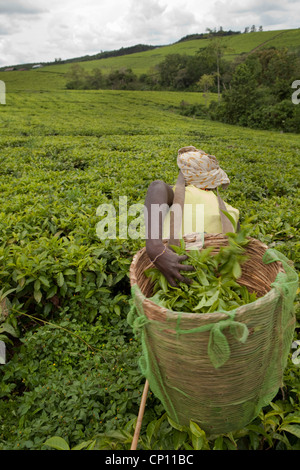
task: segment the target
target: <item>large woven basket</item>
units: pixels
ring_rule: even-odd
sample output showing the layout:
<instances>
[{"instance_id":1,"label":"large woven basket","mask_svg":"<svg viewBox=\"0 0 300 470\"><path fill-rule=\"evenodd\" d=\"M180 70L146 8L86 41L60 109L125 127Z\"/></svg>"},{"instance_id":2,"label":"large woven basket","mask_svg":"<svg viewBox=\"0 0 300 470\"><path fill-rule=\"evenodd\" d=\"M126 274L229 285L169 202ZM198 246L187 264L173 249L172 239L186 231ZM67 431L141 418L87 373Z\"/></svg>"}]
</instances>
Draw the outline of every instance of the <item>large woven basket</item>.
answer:
<instances>
[{"instance_id":1,"label":"large woven basket","mask_svg":"<svg viewBox=\"0 0 300 470\"><path fill-rule=\"evenodd\" d=\"M255 418L263 406L269 403L282 385L283 373L292 342L295 325L293 306L298 280L296 273L288 266L286 258L275 250L269 250L267 246L252 238L246 249L248 259L242 268L242 275L238 282L258 294L259 298L255 302L240 307L231 313L217 312L208 314L173 312L159 306L150 300L153 286L150 280L144 273L146 269L153 266L144 248L134 256L130 269L130 277L134 306L128 319L136 333L140 332L143 350L140 366L153 392L161 401L170 417L179 424L188 425L191 420L195 421L209 434L218 434L240 429ZM205 247L212 246L218 249L228 243L225 235L205 235ZM224 361L216 366L208 353L210 349L220 357L224 353Z\"/></svg>"}]
</instances>

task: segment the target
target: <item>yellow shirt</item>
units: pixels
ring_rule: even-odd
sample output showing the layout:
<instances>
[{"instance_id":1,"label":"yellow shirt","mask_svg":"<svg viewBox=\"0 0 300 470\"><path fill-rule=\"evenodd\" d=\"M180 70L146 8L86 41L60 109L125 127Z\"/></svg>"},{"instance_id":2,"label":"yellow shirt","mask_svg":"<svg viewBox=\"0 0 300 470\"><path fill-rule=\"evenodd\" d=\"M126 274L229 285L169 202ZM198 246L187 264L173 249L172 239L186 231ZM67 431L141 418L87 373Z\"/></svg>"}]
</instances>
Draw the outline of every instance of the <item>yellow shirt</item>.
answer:
<instances>
[{"instance_id":1,"label":"yellow shirt","mask_svg":"<svg viewBox=\"0 0 300 470\"><path fill-rule=\"evenodd\" d=\"M219 209L218 199L216 194L212 190L208 191L202 190L192 185L185 188L185 199L182 223L182 232L181 236L194 232L202 233L204 232L212 234L222 233L222 226ZM170 210L164 219L163 238L169 238L170 228ZM225 202L225 206L228 212L234 219L237 223L239 218L239 211Z\"/></svg>"}]
</instances>

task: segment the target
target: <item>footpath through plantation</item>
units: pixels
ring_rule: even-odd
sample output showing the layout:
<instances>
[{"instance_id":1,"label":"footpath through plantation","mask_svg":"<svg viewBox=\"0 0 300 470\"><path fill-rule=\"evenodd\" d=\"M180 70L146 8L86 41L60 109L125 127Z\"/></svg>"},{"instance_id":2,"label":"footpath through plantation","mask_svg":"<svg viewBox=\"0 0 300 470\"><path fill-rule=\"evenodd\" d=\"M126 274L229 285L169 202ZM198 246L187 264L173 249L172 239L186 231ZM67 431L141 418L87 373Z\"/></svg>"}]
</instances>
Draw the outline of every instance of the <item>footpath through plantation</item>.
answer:
<instances>
[{"instance_id":1,"label":"footpath through plantation","mask_svg":"<svg viewBox=\"0 0 300 470\"><path fill-rule=\"evenodd\" d=\"M155 178L174 184L178 174L176 159L178 148L192 145L216 156L221 166L231 179L230 187L222 195L226 201L239 209L242 223L251 216L252 236L281 252L293 262L296 270L300 270L300 189L299 135L253 130L182 116L176 110L183 100L191 104L205 102L198 93L112 91L8 92L5 105L0 105L0 241L0 285L2 304L0 332L7 342L7 363L0 366L0 449L50 449L44 442L55 436L63 438L66 448L91 445L94 449L129 449L145 380L138 365L142 345L127 322L130 303L129 267L133 256L145 243L141 238L120 237L118 222L116 227L116 239L100 240L95 229L101 218L97 209L102 203L114 206L118 220L120 198L127 198L128 224L137 222L137 214L128 210L136 204L143 204L148 186ZM139 443L139 449L299 449L300 429L300 369L295 348L299 347L299 324L298 322L284 377L284 386L273 400L250 425L236 432L217 436L207 436L194 424L180 428L166 416L163 406L151 392L148 396ZM294 305L299 319L299 291Z\"/></svg>"}]
</instances>

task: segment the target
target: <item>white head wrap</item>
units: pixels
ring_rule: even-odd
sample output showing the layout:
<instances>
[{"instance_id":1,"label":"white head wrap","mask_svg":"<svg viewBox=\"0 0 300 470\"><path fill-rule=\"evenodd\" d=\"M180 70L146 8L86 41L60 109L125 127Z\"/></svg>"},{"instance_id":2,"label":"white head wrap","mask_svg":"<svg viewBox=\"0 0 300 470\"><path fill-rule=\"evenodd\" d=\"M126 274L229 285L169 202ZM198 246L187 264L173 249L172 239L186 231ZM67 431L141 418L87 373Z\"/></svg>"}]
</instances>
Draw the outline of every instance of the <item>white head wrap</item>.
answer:
<instances>
[{"instance_id":1,"label":"white head wrap","mask_svg":"<svg viewBox=\"0 0 300 470\"><path fill-rule=\"evenodd\" d=\"M221 169L215 156L207 154L203 151L191 146L179 149L178 153L177 162L178 166L182 172L186 183L186 185L193 185L201 189L213 189L221 185L231 183L226 173Z\"/></svg>"}]
</instances>

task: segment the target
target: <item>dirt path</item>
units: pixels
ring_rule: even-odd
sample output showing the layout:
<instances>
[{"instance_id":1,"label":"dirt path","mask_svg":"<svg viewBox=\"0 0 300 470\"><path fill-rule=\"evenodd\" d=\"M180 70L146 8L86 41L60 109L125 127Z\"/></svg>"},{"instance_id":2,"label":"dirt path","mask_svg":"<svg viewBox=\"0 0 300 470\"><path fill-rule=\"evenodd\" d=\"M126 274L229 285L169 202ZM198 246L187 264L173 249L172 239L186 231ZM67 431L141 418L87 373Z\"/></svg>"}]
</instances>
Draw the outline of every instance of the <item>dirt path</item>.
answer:
<instances>
[{"instance_id":1,"label":"dirt path","mask_svg":"<svg viewBox=\"0 0 300 470\"><path fill-rule=\"evenodd\" d=\"M281 31L281 32L277 34L271 38L265 41L259 45L257 46L248 53L249 54L253 53L254 52L261 47L267 43L273 40L284 33L286 31Z\"/></svg>"}]
</instances>

